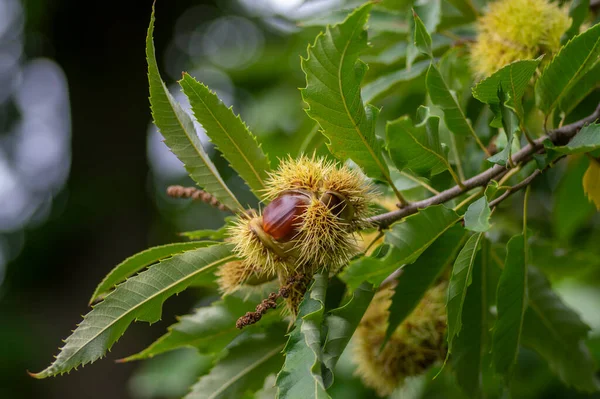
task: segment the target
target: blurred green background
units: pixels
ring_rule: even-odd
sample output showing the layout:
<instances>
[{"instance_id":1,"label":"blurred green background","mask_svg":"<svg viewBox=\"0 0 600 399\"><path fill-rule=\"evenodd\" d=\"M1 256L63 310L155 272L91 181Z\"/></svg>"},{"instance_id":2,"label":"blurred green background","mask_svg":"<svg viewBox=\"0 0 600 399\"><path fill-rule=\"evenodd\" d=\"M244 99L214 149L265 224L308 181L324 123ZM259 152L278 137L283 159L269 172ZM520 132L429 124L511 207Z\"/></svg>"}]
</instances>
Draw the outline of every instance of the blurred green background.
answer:
<instances>
[{"instance_id":1,"label":"blurred green background","mask_svg":"<svg viewBox=\"0 0 600 399\"><path fill-rule=\"evenodd\" d=\"M211 360L185 350L142 364L114 364L115 360L143 349L175 322L175 315L187 314L194 305L209 303L214 294L189 290L165 303L162 321L151 326L134 323L105 359L62 377L38 381L28 376L25 370L38 371L47 366L60 343L88 311L87 302L96 285L111 268L125 258L152 245L182 240L177 231L220 227L224 214L205 205L167 198L164 191L169 184L192 185L180 162L169 152L150 122L144 43L152 1L77 2L73 0L0 0L0 399L152 398L181 396ZM172 85L186 70L213 89L240 114L260 140L274 163L290 149L315 148L315 143L304 143L315 125L305 114L298 87L305 86L299 60L320 27L299 28L297 23L346 6L342 0L290 0L164 1L158 1L155 41L164 80ZM559 285L560 291L570 304L580 310L598 338L600 323L598 280L599 250L588 250L600 238L597 215L589 224L594 209L585 201L566 210L554 210L554 216L577 209L573 231L554 234L581 246L564 250L547 227L547 215L554 207L547 199L555 191L571 197L584 169L580 161L568 166L576 169L575 177L563 180L564 166L536 186L537 209L532 211L533 224L547 234L536 246L540 265ZM546 398L594 397L576 394L562 386L533 352L522 352L514 388L517 397ZM376 105L386 105L381 119L413 113L424 100L423 79L415 79ZM426 388L422 380L411 381L398 397L461 397L443 374ZM365 398L373 396L351 377L352 366L341 361L333 398ZM225 171L223 176L245 203L251 198L233 173ZM372 65L372 71L394 70L404 61L400 58ZM563 279L568 256L570 269L587 280ZM600 355L600 339L590 341L597 359ZM388 32L373 41L390 42L394 34ZM220 169L227 170L227 164L218 155L214 159ZM581 105L581 115L587 114L594 100ZM179 101L185 100L176 86L171 86ZM407 1L388 1L406 7ZM158 370L171 370L166 376Z\"/></svg>"}]
</instances>

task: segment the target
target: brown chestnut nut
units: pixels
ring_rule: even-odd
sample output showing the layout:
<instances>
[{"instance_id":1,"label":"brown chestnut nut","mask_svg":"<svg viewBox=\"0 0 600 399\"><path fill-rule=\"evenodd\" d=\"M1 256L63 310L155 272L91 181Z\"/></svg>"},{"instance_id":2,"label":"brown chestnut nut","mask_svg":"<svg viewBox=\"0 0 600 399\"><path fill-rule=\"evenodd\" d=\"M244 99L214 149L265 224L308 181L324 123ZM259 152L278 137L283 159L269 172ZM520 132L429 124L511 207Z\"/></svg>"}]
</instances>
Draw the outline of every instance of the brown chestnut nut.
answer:
<instances>
[{"instance_id":1,"label":"brown chestnut nut","mask_svg":"<svg viewBox=\"0 0 600 399\"><path fill-rule=\"evenodd\" d=\"M275 199L269 203L263 212L263 230L275 239L280 240L290 238L297 233L297 225L298 219L304 212L310 200L306 195L298 194L286 193Z\"/></svg>"}]
</instances>

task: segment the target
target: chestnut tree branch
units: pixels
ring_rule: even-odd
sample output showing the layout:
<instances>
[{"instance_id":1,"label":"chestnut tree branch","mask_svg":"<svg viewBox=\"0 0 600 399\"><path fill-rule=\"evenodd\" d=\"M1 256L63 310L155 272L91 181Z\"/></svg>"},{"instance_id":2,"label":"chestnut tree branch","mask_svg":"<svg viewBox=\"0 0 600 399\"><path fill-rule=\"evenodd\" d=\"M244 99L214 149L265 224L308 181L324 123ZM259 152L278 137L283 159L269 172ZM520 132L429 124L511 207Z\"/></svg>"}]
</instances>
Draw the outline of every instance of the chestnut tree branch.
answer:
<instances>
[{"instance_id":1,"label":"chestnut tree branch","mask_svg":"<svg viewBox=\"0 0 600 399\"><path fill-rule=\"evenodd\" d=\"M374 216L366 220L371 224L377 226L381 229L386 229L392 224L427 207L442 204L457 197L474 188L486 186L491 180L500 178L512 169L499 165L498 164L463 182L462 187L457 185L429 198L408 204L400 209ZM585 125L591 123L600 118L600 103L593 113L587 117L575 122L550 131L548 134L534 140L532 144L527 144L524 148L512 155L512 164L516 165L529 160L536 153L543 152L544 148L543 142L548 139L552 141L555 145L564 145Z\"/></svg>"}]
</instances>

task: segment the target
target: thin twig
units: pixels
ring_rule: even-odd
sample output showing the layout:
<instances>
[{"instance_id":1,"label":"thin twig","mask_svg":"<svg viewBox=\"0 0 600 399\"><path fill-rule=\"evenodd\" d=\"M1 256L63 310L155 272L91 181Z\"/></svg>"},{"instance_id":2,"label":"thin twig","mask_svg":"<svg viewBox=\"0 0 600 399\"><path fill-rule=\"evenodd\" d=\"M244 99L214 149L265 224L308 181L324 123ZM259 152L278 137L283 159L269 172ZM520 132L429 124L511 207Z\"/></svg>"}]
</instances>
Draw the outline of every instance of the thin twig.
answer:
<instances>
[{"instance_id":1,"label":"thin twig","mask_svg":"<svg viewBox=\"0 0 600 399\"><path fill-rule=\"evenodd\" d=\"M400 174L413 181L420 185L435 195L439 194L440 192L432 187L426 183L415 177L403 171L400 171Z\"/></svg>"},{"instance_id":2,"label":"thin twig","mask_svg":"<svg viewBox=\"0 0 600 399\"><path fill-rule=\"evenodd\" d=\"M444 203L465 193L473 188L487 185L490 180L503 176L510 170L500 165L496 165L463 182L463 188L457 185L434 196L423 200L411 203L400 209L372 217L366 220L371 224L378 225L380 229L384 229L390 226L391 224L430 206ZM512 159L515 164L528 160L536 153L543 151L544 147L543 141L550 139L554 144L561 145L567 142L585 125L593 122L600 117L600 103L595 111L589 116L579 121L553 130L538 139L534 140L534 145L529 144L513 155Z\"/></svg>"},{"instance_id":3,"label":"thin twig","mask_svg":"<svg viewBox=\"0 0 600 399\"><path fill-rule=\"evenodd\" d=\"M542 173L542 171L538 169L522 181L512 186L508 189L500 196L489 203L490 208L496 207L500 203L514 193L529 185L534 179Z\"/></svg>"}]
</instances>

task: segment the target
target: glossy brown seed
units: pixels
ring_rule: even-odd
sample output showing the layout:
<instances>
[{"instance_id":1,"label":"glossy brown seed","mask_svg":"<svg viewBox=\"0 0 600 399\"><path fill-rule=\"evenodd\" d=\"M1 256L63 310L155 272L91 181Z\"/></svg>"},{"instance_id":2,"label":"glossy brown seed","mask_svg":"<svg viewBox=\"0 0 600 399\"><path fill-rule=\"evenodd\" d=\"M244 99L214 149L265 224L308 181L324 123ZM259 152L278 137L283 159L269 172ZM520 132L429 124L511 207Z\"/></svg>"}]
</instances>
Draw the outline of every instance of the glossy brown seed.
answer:
<instances>
[{"instance_id":1,"label":"glossy brown seed","mask_svg":"<svg viewBox=\"0 0 600 399\"><path fill-rule=\"evenodd\" d=\"M295 194L284 194L268 204L263 213L263 230L277 240L290 238L297 233L297 227L298 217L302 215L305 210L309 200L306 196Z\"/></svg>"}]
</instances>

